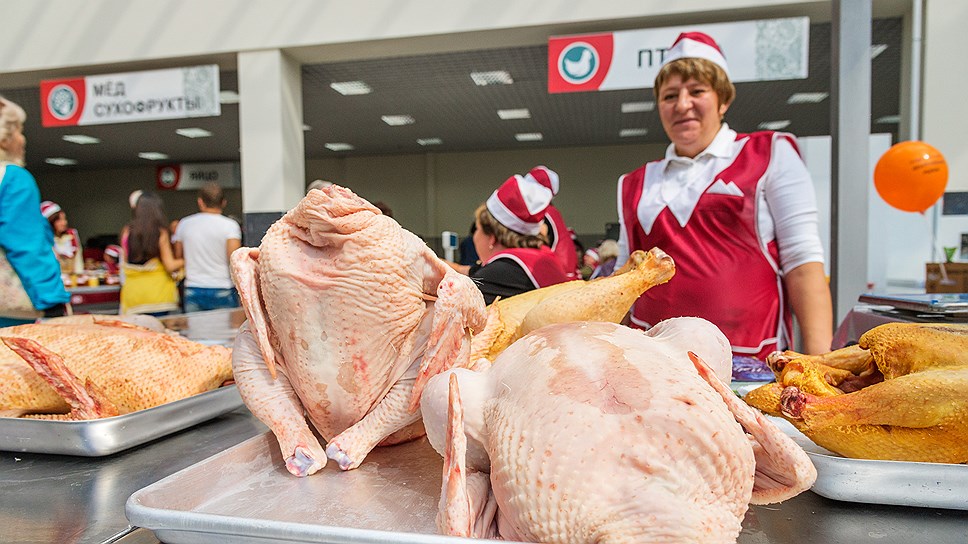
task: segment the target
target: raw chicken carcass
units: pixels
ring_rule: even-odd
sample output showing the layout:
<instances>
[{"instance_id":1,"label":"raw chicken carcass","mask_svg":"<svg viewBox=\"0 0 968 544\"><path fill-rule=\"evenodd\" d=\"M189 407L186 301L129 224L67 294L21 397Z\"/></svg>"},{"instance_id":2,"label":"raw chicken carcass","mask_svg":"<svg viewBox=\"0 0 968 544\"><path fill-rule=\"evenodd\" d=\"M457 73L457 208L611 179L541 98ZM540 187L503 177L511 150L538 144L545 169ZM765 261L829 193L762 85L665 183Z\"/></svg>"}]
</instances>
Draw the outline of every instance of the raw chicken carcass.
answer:
<instances>
[{"instance_id":1,"label":"raw chicken carcass","mask_svg":"<svg viewBox=\"0 0 968 544\"><path fill-rule=\"evenodd\" d=\"M818 445L846 457L906 461L957 463L968 463L968 325L888 323L862 334L858 344L818 356L809 356L787 351L770 355L768 361L777 377L777 382L752 390L745 398L747 403L772 415L785 417Z\"/></svg>"},{"instance_id":2,"label":"raw chicken carcass","mask_svg":"<svg viewBox=\"0 0 968 544\"><path fill-rule=\"evenodd\" d=\"M648 289L666 282L675 275L675 266L672 258L658 248L654 248L648 252L638 250L633 252L626 264L611 276L589 281L578 280L541 288L497 301L488 306L488 317L485 329L471 339L471 360L476 361L482 357L493 361L498 354L518 339L532 331L549 324L579 321L595 321L620 322L636 299Z\"/></svg>"},{"instance_id":3,"label":"raw chicken carcass","mask_svg":"<svg viewBox=\"0 0 968 544\"><path fill-rule=\"evenodd\" d=\"M0 329L5 344L0 346L0 415L7 416L62 414L61 419L103 417L146 409L216 388L231 377L231 349L219 346L207 346L176 336L156 332L126 323L107 319L85 324L30 324Z\"/></svg>"},{"instance_id":4,"label":"raw chicken carcass","mask_svg":"<svg viewBox=\"0 0 968 544\"><path fill-rule=\"evenodd\" d=\"M482 294L467 276L456 273L415 236L348 189L334 185L310 193L266 232L259 249L241 248L232 255L233 273L248 319L236 339L233 368L242 397L252 413L269 426L277 438L288 470L297 477L312 474L324 466L328 455L344 470L358 466L370 450L381 442L395 443L423 435L418 408L420 391L429 377L456 364L468 365L469 332L482 330L486 319ZM324 452L306 421L306 416L328 444Z\"/></svg>"},{"instance_id":5,"label":"raw chicken carcass","mask_svg":"<svg viewBox=\"0 0 968 544\"><path fill-rule=\"evenodd\" d=\"M482 373L458 368L432 378L423 394L422 411L429 439L445 461L438 529L445 534L551 543L654 542L735 542L750 501L758 504L782 501L811 487L817 473L803 450L762 416L741 402L730 390L731 354L727 339L713 324L697 318L667 319L646 333L611 323L579 322L546 326L513 343Z\"/></svg>"}]
</instances>

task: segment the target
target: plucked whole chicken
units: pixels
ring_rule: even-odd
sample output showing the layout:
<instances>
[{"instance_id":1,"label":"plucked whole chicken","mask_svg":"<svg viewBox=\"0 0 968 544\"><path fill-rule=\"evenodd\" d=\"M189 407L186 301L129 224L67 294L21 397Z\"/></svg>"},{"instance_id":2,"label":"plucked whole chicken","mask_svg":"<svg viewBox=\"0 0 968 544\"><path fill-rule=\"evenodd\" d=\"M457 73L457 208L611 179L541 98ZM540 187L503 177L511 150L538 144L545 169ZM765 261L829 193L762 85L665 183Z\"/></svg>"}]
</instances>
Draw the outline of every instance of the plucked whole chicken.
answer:
<instances>
[{"instance_id":1,"label":"plucked whole chicken","mask_svg":"<svg viewBox=\"0 0 968 544\"><path fill-rule=\"evenodd\" d=\"M527 335L502 352L484 372L455 368L432 378L423 393L421 408L429 440L445 458L438 527L444 534L552 543L687 542L697 543L736 542L748 504L780 502L810 488L817 474L805 452L760 414L743 403L730 391L731 355L727 339L712 323L696 318L667 319L646 333L611 323L583 322L549 325Z\"/></svg>"},{"instance_id":2,"label":"plucked whole chicken","mask_svg":"<svg viewBox=\"0 0 968 544\"><path fill-rule=\"evenodd\" d=\"M336 185L313 190L268 230L258 249L241 248L232 255L233 274L248 320L237 335L232 366L241 395L252 413L269 426L277 438L288 470L297 477L313 474L333 458L343 470L357 467L374 446L401 442L424 434L417 409L420 395L427 378L456 364L468 364L470 332L482 330L486 317L483 296L469 278L452 270L424 242L348 189ZM328 443L325 451L307 423L306 417Z\"/></svg>"},{"instance_id":3,"label":"plucked whole chicken","mask_svg":"<svg viewBox=\"0 0 968 544\"><path fill-rule=\"evenodd\" d=\"M178 336L161 333L117 320L102 319L85 322L74 320L70 322L30 324L0 329L0 384L0 415L10 417L26 415L51 419L90 419L128 413L149 408L214 389L231 378L231 350L221 346L206 346Z\"/></svg>"},{"instance_id":4,"label":"plucked whole chicken","mask_svg":"<svg viewBox=\"0 0 968 544\"><path fill-rule=\"evenodd\" d=\"M818 356L809 356L789 351L770 354L768 361L778 380L746 394L745 402L769 414L786 418L818 445L846 457L919 462L968 463L968 324L887 323L869 330L860 337L858 344Z\"/></svg>"}]
</instances>

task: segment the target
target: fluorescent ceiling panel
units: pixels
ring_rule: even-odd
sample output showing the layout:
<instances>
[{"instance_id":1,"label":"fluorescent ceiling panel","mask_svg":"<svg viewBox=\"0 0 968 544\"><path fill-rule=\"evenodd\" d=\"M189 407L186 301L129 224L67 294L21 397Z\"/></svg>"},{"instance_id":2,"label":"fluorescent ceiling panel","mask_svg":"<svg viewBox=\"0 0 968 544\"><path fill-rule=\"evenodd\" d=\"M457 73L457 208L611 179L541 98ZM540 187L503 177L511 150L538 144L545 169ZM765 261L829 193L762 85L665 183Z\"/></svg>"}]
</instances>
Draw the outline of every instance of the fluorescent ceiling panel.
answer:
<instances>
[{"instance_id":1,"label":"fluorescent ceiling panel","mask_svg":"<svg viewBox=\"0 0 968 544\"><path fill-rule=\"evenodd\" d=\"M644 101L640 102L630 102L622 103L621 108L621 113L627 113L650 112L654 110L655 105L654 101Z\"/></svg>"},{"instance_id":2,"label":"fluorescent ceiling panel","mask_svg":"<svg viewBox=\"0 0 968 544\"><path fill-rule=\"evenodd\" d=\"M137 155L141 158L149 160L153 160L157 161L161 160L165 160L169 158L169 156L163 153L157 152L141 152Z\"/></svg>"},{"instance_id":3,"label":"fluorescent ceiling panel","mask_svg":"<svg viewBox=\"0 0 968 544\"><path fill-rule=\"evenodd\" d=\"M421 146L440 145L443 143L442 138L438 138L433 138L418 139L417 142Z\"/></svg>"},{"instance_id":4,"label":"fluorescent ceiling panel","mask_svg":"<svg viewBox=\"0 0 968 544\"><path fill-rule=\"evenodd\" d=\"M648 132L647 128L626 128L620 130L619 137L632 137L643 136L647 134Z\"/></svg>"},{"instance_id":5,"label":"fluorescent ceiling panel","mask_svg":"<svg viewBox=\"0 0 968 544\"><path fill-rule=\"evenodd\" d=\"M372 88L363 81L346 81L344 82L335 82L330 84L330 87L337 92L343 95L363 95L372 93Z\"/></svg>"},{"instance_id":6,"label":"fluorescent ceiling panel","mask_svg":"<svg viewBox=\"0 0 968 544\"><path fill-rule=\"evenodd\" d=\"M51 158L46 158L45 163L58 166L67 166L76 165L77 161L72 159L60 157L53 157Z\"/></svg>"},{"instance_id":7,"label":"fluorescent ceiling panel","mask_svg":"<svg viewBox=\"0 0 968 544\"><path fill-rule=\"evenodd\" d=\"M335 143L326 143L325 146L328 149L332 151L346 151L355 149L351 144L339 142Z\"/></svg>"},{"instance_id":8,"label":"fluorescent ceiling panel","mask_svg":"<svg viewBox=\"0 0 968 544\"><path fill-rule=\"evenodd\" d=\"M195 127L186 128L176 129L176 133L179 135L190 138L201 138L213 136L211 132L201 128Z\"/></svg>"},{"instance_id":9,"label":"fluorescent ceiling panel","mask_svg":"<svg viewBox=\"0 0 968 544\"><path fill-rule=\"evenodd\" d=\"M479 86L496 85L511 85L514 81L510 74L506 71L497 71L473 72L469 75L474 83Z\"/></svg>"},{"instance_id":10,"label":"fluorescent ceiling panel","mask_svg":"<svg viewBox=\"0 0 968 544\"><path fill-rule=\"evenodd\" d=\"M519 133L515 135L515 139L520 142L535 141L542 141L543 137L542 133Z\"/></svg>"},{"instance_id":11,"label":"fluorescent ceiling panel","mask_svg":"<svg viewBox=\"0 0 968 544\"><path fill-rule=\"evenodd\" d=\"M780 130L787 127L791 124L791 120L776 120L774 121L769 121L760 123L757 127L763 130Z\"/></svg>"},{"instance_id":12,"label":"fluorescent ceiling panel","mask_svg":"<svg viewBox=\"0 0 968 544\"><path fill-rule=\"evenodd\" d=\"M531 117L530 111L526 108L521 108L517 109L511 109L497 110L497 113L501 120L526 119L530 119Z\"/></svg>"},{"instance_id":13,"label":"fluorescent ceiling panel","mask_svg":"<svg viewBox=\"0 0 968 544\"><path fill-rule=\"evenodd\" d=\"M412 116L408 115L385 115L380 117L387 125L394 126L400 126L412 124L416 121Z\"/></svg>"},{"instance_id":14,"label":"fluorescent ceiling panel","mask_svg":"<svg viewBox=\"0 0 968 544\"><path fill-rule=\"evenodd\" d=\"M796 93L790 96L787 101L788 104L813 103L819 103L826 99L830 94L826 92L805 92L801 93Z\"/></svg>"},{"instance_id":15,"label":"fluorescent ceiling panel","mask_svg":"<svg viewBox=\"0 0 968 544\"><path fill-rule=\"evenodd\" d=\"M239 103L240 99L240 95L236 91L230 90L222 90L219 94L219 102L222 104L235 104Z\"/></svg>"},{"instance_id":16,"label":"fluorescent ceiling panel","mask_svg":"<svg viewBox=\"0 0 968 544\"><path fill-rule=\"evenodd\" d=\"M101 142L101 140L97 138L85 135L78 134L76 135L66 135L62 136L63 140L74 143L84 145L93 144L97 144Z\"/></svg>"}]
</instances>

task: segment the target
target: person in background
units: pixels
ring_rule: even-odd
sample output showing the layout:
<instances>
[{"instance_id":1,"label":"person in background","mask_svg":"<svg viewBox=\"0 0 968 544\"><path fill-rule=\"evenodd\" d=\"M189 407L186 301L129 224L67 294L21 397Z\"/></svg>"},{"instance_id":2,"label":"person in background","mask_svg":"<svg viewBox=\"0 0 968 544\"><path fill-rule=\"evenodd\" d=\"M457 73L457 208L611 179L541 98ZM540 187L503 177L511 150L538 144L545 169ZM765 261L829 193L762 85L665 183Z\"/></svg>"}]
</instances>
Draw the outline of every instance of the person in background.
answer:
<instances>
[{"instance_id":1,"label":"person in background","mask_svg":"<svg viewBox=\"0 0 968 544\"><path fill-rule=\"evenodd\" d=\"M383 201L378 201L373 203L374 206L380 210L382 214L388 217L393 218L393 212L389 205Z\"/></svg>"},{"instance_id":2,"label":"person in background","mask_svg":"<svg viewBox=\"0 0 968 544\"><path fill-rule=\"evenodd\" d=\"M598 253L599 263L592 273L589 279L593 279L610 276L614 272L615 266L619 252L619 247L617 241L609 239L605 239L598 247L597 251Z\"/></svg>"},{"instance_id":3,"label":"person in background","mask_svg":"<svg viewBox=\"0 0 968 544\"><path fill-rule=\"evenodd\" d=\"M325 187L333 185L333 183L325 180L316 179L308 185L306 191L308 195L309 190L310 191L314 189L321 189Z\"/></svg>"},{"instance_id":4,"label":"person in background","mask_svg":"<svg viewBox=\"0 0 968 544\"><path fill-rule=\"evenodd\" d=\"M84 272L83 250L77 229L69 228L66 214L59 205L51 201L43 201L40 205L41 214L48 220L54 235L53 250L58 259L62 274L80 274Z\"/></svg>"},{"instance_id":5,"label":"person in background","mask_svg":"<svg viewBox=\"0 0 968 544\"><path fill-rule=\"evenodd\" d=\"M61 278L60 267L53 252L53 234L40 210L39 190L33 176L24 168L26 140L22 130L27 115L20 106L0 96L0 251L9 267L4 276L3 298L0 302L0 326L5 327L34 321L38 315L54 317L70 313L70 297ZM15 293L30 304L25 308L14 307L13 301Z\"/></svg>"},{"instance_id":6,"label":"person in background","mask_svg":"<svg viewBox=\"0 0 968 544\"><path fill-rule=\"evenodd\" d=\"M567 227L561 213L553 204L549 204L545 213L543 230L548 240L548 245L558 258L569 280L580 278L577 254L571 229ZM551 190L553 196L557 196L560 186L558 174L544 165L539 165L530 170L525 176L536 181Z\"/></svg>"},{"instance_id":7,"label":"person in background","mask_svg":"<svg viewBox=\"0 0 968 544\"><path fill-rule=\"evenodd\" d=\"M123 250L120 245L113 244L106 246L106 247L103 253L105 268L108 274L114 275L118 275Z\"/></svg>"},{"instance_id":8,"label":"person in background","mask_svg":"<svg viewBox=\"0 0 968 544\"><path fill-rule=\"evenodd\" d=\"M535 289L567 281L568 278L557 257L547 246L547 240L541 232L546 210L553 196L552 190L530 177L515 175L507 180L482 204L475 211L475 231L473 237L475 248L482 263L470 266L466 271L481 290L486 303L490 304L498 297L505 298ZM452 264L455 269L462 271L460 265Z\"/></svg>"},{"instance_id":9,"label":"person in background","mask_svg":"<svg viewBox=\"0 0 968 544\"><path fill-rule=\"evenodd\" d=\"M189 312L238 307L238 296L232 281L230 269L230 255L241 246L241 229L238 223L222 215L226 202L222 188L214 183L208 183L199 190L197 200L199 212L181 219L173 238L175 258L184 258L185 266L184 295L184 311Z\"/></svg>"},{"instance_id":10,"label":"person in background","mask_svg":"<svg viewBox=\"0 0 968 544\"><path fill-rule=\"evenodd\" d=\"M161 198L153 192L143 191L136 200L131 222L123 228L120 238L124 256L122 263L123 278L120 296L120 314L136 313L162 316L176 311L180 308L175 275L181 273L185 261L174 257L168 230L169 222L164 212Z\"/></svg>"},{"instance_id":11,"label":"person in background","mask_svg":"<svg viewBox=\"0 0 968 544\"><path fill-rule=\"evenodd\" d=\"M584 252L582 259L582 265L580 269L581 278L588 281L599 263L599 257L597 248L590 248Z\"/></svg>"},{"instance_id":12,"label":"person in background","mask_svg":"<svg viewBox=\"0 0 968 544\"><path fill-rule=\"evenodd\" d=\"M623 265L631 251L659 247L676 260L677 276L663 287L647 291L633 306L631 323L645 329L666 318L685 315L703 317L717 325L729 339L735 356L763 358L772 351L793 348L791 309L801 327L804 352L814 354L830 351L832 338L832 303L823 268L823 251L818 232L818 215L813 184L791 134L774 132L736 133L722 120L735 95L724 55L716 42L705 33L682 33L667 53L653 86L661 121L671 142L663 159L649 163L619 178L618 186L618 212L621 225L617 266Z\"/></svg>"},{"instance_id":13,"label":"person in background","mask_svg":"<svg viewBox=\"0 0 968 544\"><path fill-rule=\"evenodd\" d=\"M473 236L476 231L476 222L472 222L469 228L469 232L468 236L461 240L459 247L459 255L458 264L460 265L469 267L475 264L478 264L479 260L474 244Z\"/></svg>"}]
</instances>

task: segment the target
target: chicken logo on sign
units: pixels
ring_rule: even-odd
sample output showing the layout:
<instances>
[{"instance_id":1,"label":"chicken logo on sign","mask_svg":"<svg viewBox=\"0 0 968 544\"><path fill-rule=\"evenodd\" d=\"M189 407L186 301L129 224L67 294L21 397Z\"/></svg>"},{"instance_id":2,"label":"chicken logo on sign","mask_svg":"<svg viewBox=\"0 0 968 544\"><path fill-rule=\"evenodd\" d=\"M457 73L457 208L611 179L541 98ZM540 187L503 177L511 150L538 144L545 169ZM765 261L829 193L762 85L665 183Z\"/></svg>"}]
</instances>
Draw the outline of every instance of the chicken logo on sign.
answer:
<instances>
[{"instance_id":1,"label":"chicken logo on sign","mask_svg":"<svg viewBox=\"0 0 968 544\"><path fill-rule=\"evenodd\" d=\"M563 79L574 84L583 84L596 74L600 64L598 52L590 44L583 42L574 42L562 50L559 56L558 65L559 72Z\"/></svg>"}]
</instances>

